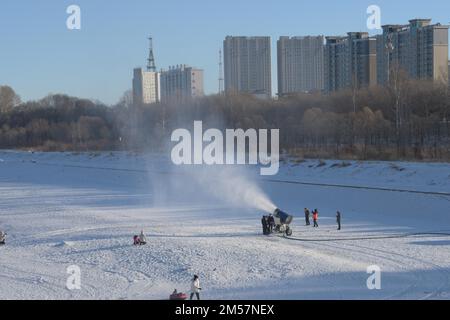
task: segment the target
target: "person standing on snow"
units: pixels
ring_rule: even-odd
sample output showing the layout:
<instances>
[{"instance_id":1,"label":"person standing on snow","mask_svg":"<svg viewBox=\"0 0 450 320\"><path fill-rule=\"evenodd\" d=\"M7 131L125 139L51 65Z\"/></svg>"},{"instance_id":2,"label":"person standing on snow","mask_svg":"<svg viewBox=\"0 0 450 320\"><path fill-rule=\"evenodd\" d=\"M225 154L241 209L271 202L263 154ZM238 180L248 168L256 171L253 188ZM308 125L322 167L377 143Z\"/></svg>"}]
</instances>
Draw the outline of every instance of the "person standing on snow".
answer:
<instances>
[{"instance_id":1,"label":"person standing on snow","mask_svg":"<svg viewBox=\"0 0 450 320\"><path fill-rule=\"evenodd\" d=\"M338 227L337 231L338 230L341 230L341 214L338 210L336 214L336 219Z\"/></svg>"},{"instance_id":2,"label":"person standing on snow","mask_svg":"<svg viewBox=\"0 0 450 320\"><path fill-rule=\"evenodd\" d=\"M273 229L275 225L275 220L272 214L268 216L268 221L269 231L268 229L269 234L273 233Z\"/></svg>"},{"instance_id":3,"label":"person standing on snow","mask_svg":"<svg viewBox=\"0 0 450 320\"><path fill-rule=\"evenodd\" d=\"M318 211L316 208L313 213L313 217L314 225L313 227L319 227L318 222Z\"/></svg>"},{"instance_id":4,"label":"person standing on snow","mask_svg":"<svg viewBox=\"0 0 450 320\"><path fill-rule=\"evenodd\" d=\"M267 233L267 226L265 216L263 216L261 220L263 231L263 235L266 235Z\"/></svg>"},{"instance_id":5,"label":"person standing on snow","mask_svg":"<svg viewBox=\"0 0 450 320\"><path fill-rule=\"evenodd\" d=\"M190 300L193 300L194 294L196 295L198 301L199 299L200 301L200 290L202 290L201 286L200 288L200 284L199 277L196 275L194 275L194 276L191 283L191 291Z\"/></svg>"},{"instance_id":6,"label":"person standing on snow","mask_svg":"<svg viewBox=\"0 0 450 320\"><path fill-rule=\"evenodd\" d=\"M309 226L310 224L310 211L306 208L304 209L305 217L306 226Z\"/></svg>"}]
</instances>

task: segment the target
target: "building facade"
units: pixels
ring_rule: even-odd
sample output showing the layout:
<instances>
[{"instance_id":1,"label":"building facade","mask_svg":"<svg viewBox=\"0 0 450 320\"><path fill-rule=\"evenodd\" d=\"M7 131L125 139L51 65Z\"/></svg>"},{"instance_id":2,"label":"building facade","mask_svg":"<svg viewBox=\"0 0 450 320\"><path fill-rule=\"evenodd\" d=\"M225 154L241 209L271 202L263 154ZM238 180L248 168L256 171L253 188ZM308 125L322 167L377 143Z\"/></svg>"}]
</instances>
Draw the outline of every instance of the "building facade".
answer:
<instances>
[{"instance_id":1,"label":"building facade","mask_svg":"<svg viewBox=\"0 0 450 320\"><path fill-rule=\"evenodd\" d=\"M331 92L351 88L361 88L376 85L377 81L377 52L376 39L369 36L367 32L349 32L346 37L326 37L324 56L324 87L326 92Z\"/></svg>"},{"instance_id":2,"label":"building facade","mask_svg":"<svg viewBox=\"0 0 450 320\"><path fill-rule=\"evenodd\" d=\"M141 68L134 69L133 84L133 104L136 106L147 104L156 103L160 101L160 73L156 72L145 71Z\"/></svg>"},{"instance_id":3,"label":"building facade","mask_svg":"<svg viewBox=\"0 0 450 320\"><path fill-rule=\"evenodd\" d=\"M355 37L350 39L352 53L350 54L351 60L351 64L350 68L351 72L351 86L355 85L357 88L361 88L373 86L377 85L377 71L376 48L377 50L376 42L376 38L370 37L365 33L356 33Z\"/></svg>"},{"instance_id":4,"label":"building facade","mask_svg":"<svg viewBox=\"0 0 450 320\"><path fill-rule=\"evenodd\" d=\"M239 37L227 36L223 43L224 65L224 70L225 90L227 93L234 92L247 93L262 97L270 98L272 94L271 69L271 41L270 37Z\"/></svg>"},{"instance_id":5,"label":"building facade","mask_svg":"<svg viewBox=\"0 0 450 320\"><path fill-rule=\"evenodd\" d=\"M383 34L377 36L377 71L379 84L387 84L391 73L401 70L406 73L409 77L416 79L426 79L448 83L448 26L444 26L440 24L431 24L431 19L414 19L409 21L409 25L383 25Z\"/></svg>"},{"instance_id":6,"label":"building facade","mask_svg":"<svg viewBox=\"0 0 450 320\"><path fill-rule=\"evenodd\" d=\"M324 88L324 36L289 37L283 36L277 42L278 88L278 95L281 96L295 93L317 91L322 91Z\"/></svg>"},{"instance_id":7,"label":"building facade","mask_svg":"<svg viewBox=\"0 0 450 320\"><path fill-rule=\"evenodd\" d=\"M326 41L324 53L324 91L329 92L337 91L343 89L347 86L345 77L347 68L346 51L347 51L346 44L346 37L326 37Z\"/></svg>"},{"instance_id":8,"label":"building facade","mask_svg":"<svg viewBox=\"0 0 450 320\"><path fill-rule=\"evenodd\" d=\"M161 102L182 102L194 98L204 96L203 75L203 70L183 65L176 65L178 66L171 67L166 71L161 71Z\"/></svg>"}]
</instances>

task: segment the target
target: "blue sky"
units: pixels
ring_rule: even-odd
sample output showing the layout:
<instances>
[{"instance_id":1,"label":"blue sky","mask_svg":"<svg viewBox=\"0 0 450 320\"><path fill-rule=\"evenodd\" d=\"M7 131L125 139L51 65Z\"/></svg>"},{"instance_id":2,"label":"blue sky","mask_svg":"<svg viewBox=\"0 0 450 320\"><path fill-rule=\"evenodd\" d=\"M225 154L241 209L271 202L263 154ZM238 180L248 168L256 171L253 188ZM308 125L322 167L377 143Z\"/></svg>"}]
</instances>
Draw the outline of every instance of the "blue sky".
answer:
<instances>
[{"instance_id":1,"label":"blue sky","mask_svg":"<svg viewBox=\"0 0 450 320\"><path fill-rule=\"evenodd\" d=\"M86 98L97 99L109 104L115 103L126 90L131 88L132 68L145 65L148 51L147 36L151 34L154 40L157 69L177 64L187 64L205 69L205 93L215 93L218 88L218 52L226 35L267 35L272 37L273 84L276 88L276 39L282 35L340 35L350 31L368 31L366 25L367 16L366 10L369 5L375 4L381 7L382 24L395 23L405 23L412 18L432 18L434 22L448 24L450 20L450 0L413 1L397 0L342 0L338 1L266 0L166 0L162 1L150 0L0 0L0 84L7 84L13 87L23 100L38 99L50 93L63 93ZM82 30L70 32L66 27L66 8L72 4L80 5L82 15Z\"/></svg>"}]
</instances>

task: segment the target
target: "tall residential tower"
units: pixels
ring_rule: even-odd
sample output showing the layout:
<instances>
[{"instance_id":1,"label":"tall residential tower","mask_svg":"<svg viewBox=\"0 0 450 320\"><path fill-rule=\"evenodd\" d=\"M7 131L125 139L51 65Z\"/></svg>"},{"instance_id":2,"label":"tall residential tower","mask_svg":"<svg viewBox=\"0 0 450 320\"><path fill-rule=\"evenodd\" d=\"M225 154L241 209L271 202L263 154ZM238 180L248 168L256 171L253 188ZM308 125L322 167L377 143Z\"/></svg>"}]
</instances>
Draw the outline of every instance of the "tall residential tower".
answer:
<instances>
[{"instance_id":1,"label":"tall residential tower","mask_svg":"<svg viewBox=\"0 0 450 320\"><path fill-rule=\"evenodd\" d=\"M324 89L324 36L289 37L283 36L277 42L278 74L278 95L281 96L289 94L302 92L321 91Z\"/></svg>"},{"instance_id":2,"label":"tall residential tower","mask_svg":"<svg viewBox=\"0 0 450 320\"><path fill-rule=\"evenodd\" d=\"M426 79L448 83L448 31L449 27L439 24L431 24L431 19L414 19L409 21L409 25L383 25L383 34L377 36L377 71L379 84L387 84L390 73L402 70L410 77L417 79Z\"/></svg>"},{"instance_id":3,"label":"tall residential tower","mask_svg":"<svg viewBox=\"0 0 450 320\"><path fill-rule=\"evenodd\" d=\"M225 81L225 89L227 93L234 92L247 93L266 98L271 98L272 94L271 71L271 41L270 37L241 37L227 36L224 41L223 45Z\"/></svg>"},{"instance_id":4,"label":"tall residential tower","mask_svg":"<svg viewBox=\"0 0 450 320\"><path fill-rule=\"evenodd\" d=\"M376 85L377 81L376 52L376 39L369 36L367 32L349 32L346 37L326 37L324 64L325 74L325 92L331 92L351 88L361 88Z\"/></svg>"}]
</instances>

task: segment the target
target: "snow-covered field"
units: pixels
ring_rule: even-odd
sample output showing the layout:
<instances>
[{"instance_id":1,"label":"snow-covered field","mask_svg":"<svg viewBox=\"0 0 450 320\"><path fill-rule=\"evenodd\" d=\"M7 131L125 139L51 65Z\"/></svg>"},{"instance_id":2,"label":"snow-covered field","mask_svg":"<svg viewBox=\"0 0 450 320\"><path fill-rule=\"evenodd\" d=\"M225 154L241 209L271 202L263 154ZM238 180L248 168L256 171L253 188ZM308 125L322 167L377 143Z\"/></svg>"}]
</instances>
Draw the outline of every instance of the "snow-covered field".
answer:
<instances>
[{"instance_id":1,"label":"snow-covered field","mask_svg":"<svg viewBox=\"0 0 450 320\"><path fill-rule=\"evenodd\" d=\"M67 153L36 153L0 151L0 229L8 232L8 244L0 248L0 299L166 299L173 290L188 291L193 273L200 275L203 299L450 299L450 164L388 163L390 162L353 162L327 161L320 166L319 161L285 162L276 177L259 177L256 170L239 168L237 176L219 168L205 172L200 168L186 170L175 168L163 156L135 155L124 153L79 154ZM274 204L295 215L293 239L261 235L261 211L238 198L244 194L245 189L260 188ZM381 290L369 290L366 285L367 269L371 264L381 267ZM81 269L81 290L68 290L66 267L77 264ZM303 207L318 208L320 213L319 229L304 226ZM142 229L146 231L150 244L142 247L132 247L132 236ZM343 230L337 232L334 217L337 209L343 213Z\"/></svg>"}]
</instances>

